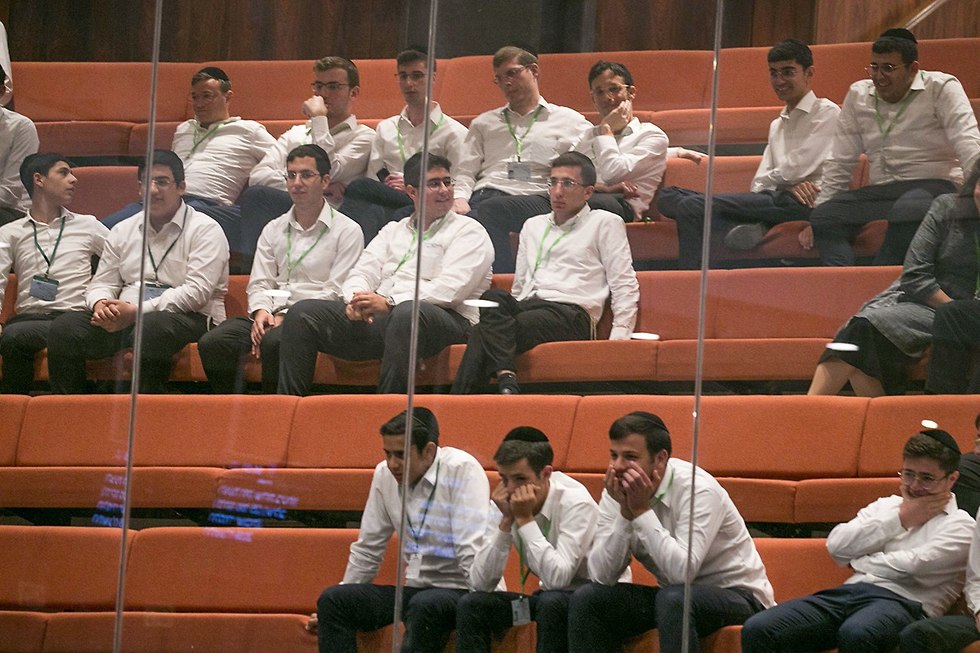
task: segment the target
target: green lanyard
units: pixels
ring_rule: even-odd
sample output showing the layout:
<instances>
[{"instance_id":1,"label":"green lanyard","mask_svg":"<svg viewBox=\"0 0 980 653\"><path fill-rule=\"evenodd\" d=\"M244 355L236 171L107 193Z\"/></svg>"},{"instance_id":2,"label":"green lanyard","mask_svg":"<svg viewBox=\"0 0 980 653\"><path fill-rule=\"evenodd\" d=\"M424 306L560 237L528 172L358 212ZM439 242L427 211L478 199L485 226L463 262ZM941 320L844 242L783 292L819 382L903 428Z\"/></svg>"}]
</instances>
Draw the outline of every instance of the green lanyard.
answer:
<instances>
[{"instance_id":1,"label":"green lanyard","mask_svg":"<svg viewBox=\"0 0 980 653\"><path fill-rule=\"evenodd\" d=\"M410 532L417 545L423 533L428 514L436 491L438 486L440 467L441 463L437 463L435 478L434 484L423 509L421 521L417 530L413 526L410 516L406 513L405 518Z\"/></svg>"},{"instance_id":2,"label":"green lanyard","mask_svg":"<svg viewBox=\"0 0 980 653\"><path fill-rule=\"evenodd\" d=\"M912 92L910 90L903 100L895 116L891 121L886 128L882 117L879 112L879 98L876 90L874 93L875 107L875 119L879 129L883 137L888 137L893 128L904 113L913 98ZM921 74L924 81L924 75Z\"/></svg>"},{"instance_id":3,"label":"green lanyard","mask_svg":"<svg viewBox=\"0 0 980 653\"><path fill-rule=\"evenodd\" d=\"M329 226L324 224L318 236L309 248L293 263L291 259L292 241L292 229L288 222L286 228L287 240L286 263L287 278L286 282L288 285L292 273L306 257L317 245L325 234L329 231ZM334 219L334 213L332 207L328 204L330 212L330 226L332 226Z\"/></svg>"},{"instance_id":4,"label":"green lanyard","mask_svg":"<svg viewBox=\"0 0 980 653\"><path fill-rule=\"evenodd\" d=\"M54 261L57 251L60 244L65 226L66 216L62 216L59 232L50 259L46 254L40 245L38 240L36 224L32 219L31 223L33 230L33 237L35 246L47 264L47 268L45 274L46 277Z\"/></svg>"},{"instance_id":5,"label":"green lanyard","mask_svg":"<svg viewBox=\"0 0 980 653\"><path fill-rule=\"evenodd\" d=\"M397 265L395 269L391 274L393 277L401 268L411 257L415 249L415 245L417 236L417 228L412 234L412 239L405 253ZM429 241L439 230L443 224L445 218L440 218L428 231L423 233L422 238L423 244L428 237Z\"/></svg>"},{"instance_id":6,"label":"green lanyard","mask_svg":"<svg viewBox=\"0 0 980 653\"><path fill-rule=\"evenodd\" d=\"M154 274L154 281L159 282L159 269L163 264L165 260L181 237L184 231L186 224L186 219L189 208L186 204L180 231L174 240L166 250L160 260L159 264L155 261L151 247L147 244L147 249Z\"/></svg>"},{"instance_id":7,"label":"green lanyard","mask_svg":"<svg viewBox=\"0 0 980 653\"><path fill-rule=\"evenodd\" d=\"M553 225L549 222L547 230L543 235L538 247L535 261L532 273L533 278L541 264L543 259L550 258L550 254L560 241L571 232L571 229L562 233L551 243L546 252L544 250L545 244Z\"/></svg>"},{"instance_id":8,"label":"green lanyard","mask_svg":"<svg viewBox=\"0 0 980 653\"><path fill-rule=\"evenodd\" d=\"M517 537L517 547L519 555L520 565L521 594L524 594L524 590L527 578L531 571L526 562L525 551L523 541L518 534ZM550 532L551 525L550 520L546 519L543 527L540 528L546 540Z\"/></svg>"},{"instance_id":9,"label":"green lanyard","mask_svg":"<svg viewBox=\"0 0 980 653\"><path fill-rule=\"evenodd\" d=\"M404 147L404 141L397 121L396 124L396 135L397 143L403 167L407 159ZM442 114L437 124L434 125L429 133L430 137L434 134L444 121L445 114Z\"/></svg>"},{"instance_id":10,"label":"green lanyard","mask_svg":"<svg viewBox=\"0 0 980 653\"><path fill-rule=\"evenodd\" d=\"M220 128L230 121L226 120L214 125L202 135L198 137L196 136L192 136L192 140L193 142L192 147L188 156L192 156L200 145ZM195 126L195 135L202 129L200 126Z\"/></svg>"},{"instance_id":11,"label":"green lanyard","mask_svg":"<svg viewBox=\"0 0 980 653\"><path fill-rule=\"evenodd\" d=\"M980 233L975 231L974 236L977 261L977 278L975 288L974 300L980 300Z\"/></svg>"},{"instance_id":12,"label":"green lanyard","mask_svg":"<svg viewBox=\"0 0 980 653\"><path fill-rule=\"evenodd\" d=\"M668 480L668 485L666 489L658 495L655 498L654 502L651 506L651 508L656 506L662 502L664 497L671 489L674 478L673 469L670 469L670 476Z\"/></svg>"},{"instance_id":13,"label":"green lanyard","mask_svg":"<svg viewBox=\"0 0 980 653\"><path fill-rule=\"evenodd\" d=\"M536 121L544 105L539 104L533 115L530 123L522 136L518 137L515 130L511 124L509 116L509 109L505 108L503 112L508 129L515 143L517 159L520 163L523 149L523 139L525 139Z\"/></svg>"}]
</instances>

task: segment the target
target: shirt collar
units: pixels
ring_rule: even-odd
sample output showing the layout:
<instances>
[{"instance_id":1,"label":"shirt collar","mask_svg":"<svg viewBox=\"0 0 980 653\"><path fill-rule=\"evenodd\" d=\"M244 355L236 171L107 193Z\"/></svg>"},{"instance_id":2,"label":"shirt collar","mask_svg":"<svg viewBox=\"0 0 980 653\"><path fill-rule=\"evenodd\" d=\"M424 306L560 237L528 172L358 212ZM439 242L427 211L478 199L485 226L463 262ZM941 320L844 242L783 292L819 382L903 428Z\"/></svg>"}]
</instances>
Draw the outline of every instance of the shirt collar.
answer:
<instances>
[{"instance_id":1,"label":"shirt collar","mask_svg":"<svg viewBox=\"0 0 980 653\"><path fill-rule=\"evenodd\" d=\"M69 211L65 207L61 207L60 210L59 215L54 218L50 223L44 223L36 220L31 214L29 209L26 216L25 216L28 222L32 222L36 224L45 224L47 226L61 218L65 218L66 222L75 217L74 214Z\"/></svg>"},{"instance_id":2,"label":"shirt collar","mask_svg":"<svg viewBox=\"0 0 980 653\"><path fill-rule=\"evenodd\" d=\"M440 230L446 221L450 221L451 217L455 215L453 211L451 210L444 215L436 219L430 226L426 233ZM416 214L414 212L412 215L404 219L405 225L410 232L416 232L415 221Z\"/></svg>"},{"instance_id":3,"label":"shirt collar","mask_svg":"<svg viewBox=\"0 0 980 653\"><path fill-rule=\"evenodd\" d=\"M190 119L190 121L194 127L194 128L199 130L204 129L211 129L217 126L228 124L234 122L242 120L240 116L232 116L224 120L216 122L211 124L206 128L201 125L199 121L196 117Z\"/></svg>"},{"instance_id":4,"label":"shirt collar","mask_svg":"<svg viewBox=\"0 0 980 653\"><path fill-rule=\"evenodd\" d=\"M324 201L324 204L314 224L311 229L316 226L316 223L322 223L328 230L332 225L332 208L328 201ZM296 231L302 233L310 230L304 230L298 223L295 216L295 207L290 207L289 212L288 225Z\"/></svg>"},{"instance_id":5,"label":"shirt collar","mask_svg":"<svg viewBox=\"0 0 980 653\"><path fill-rule=\"evenodd\" d=\"M165 231L173 228L177 229L178 233L182 230L186 220L187 214L191 212L181 199L181 202L173 216L159 231L153 232L151 226L151 233L161 234ZM139 221L137 229L142 233L144 225L143 217L145 212L140 212L133 217Z\"/></svg>"},{"instance_id":6,"label":"shirt collar","mask_svg":"<svg viewBox=\"0 0 980 653\"><path fill-rule=\"evenodd\" d=\"M442 451L441 447L437 447L435 456L432 463L420 480L425 482L428 487L434 486L436 479L438 464L441 460L442 456Z\"/></svg>"},{"instance_id":7,"label":"shirt collar","mask_svg":"<svg viewBox=\"0 0 980 653\"><path fill-rule=\"evenodd\" d=\"M442 120L443 113L438 102L434 101L429 113L429 121L434 126L439 124ZM399 122L403 121L409 125L413 126L408 117L407 110L407 104L399 114Z\"/></svg>"},{"instance_id":8,"label":"shirt collar","mask_svg":"<svg viewBox=\"0 0 980 653\"><path fill-rule=\"evenodd\" d=\"M503 112L508 112L516 116L521 117L532 115L540 107L543 112L548 112L549 105L543 97L539 95L539 102L526 114L522 115L511 109L508 104L503 107Z\"/></svg>"},{"instance_id":9,"label":"shirt collar","mask_svg":"<svg viewBox=\"0 0 980 653\"><path fill-rule=\"evenodd\" d=\"M348 118L329 129L330 135L336 135L345 131L353 131L357 126L357 120L355 115L351 114Z\"/></svg>"},{"instance_id":10,"label":"shirt collar","mask_svg":"<svg viewBox=\"0 0 980 653\"><path fill-rule=\"evenodd\" d=\"M549 490L545 501L539 513L539 515L549 523L553 521L554 516L557 512L561 493L554 481L555 476L554 472L549 480Z\"/></svg>"},{"instance_id":11,"label":"shirt collar","mask_svg":"<svg viewBox=\"0 0 980 653\"><path fill-rule=\"evenodd\" d=\"M807 94L803 96L797 104L792 110L788 110L788 107L784 107L780 114L781 119L788 119L793 111L799 110L805 113L809 113L816 103L817 99L814 91L810 90Z\"/></svg>"},{"instance_id":12,"label":"shirt collar","mask_svg":"<svg viewBox=\"0 0 980 653\"><path fill-rule=\"evenodd\" d=\"M659 501L655 498L651 501L664 505L668 510L672 510L670 489L674 475L673 465L674 463L674 458L669 458L665 470L664 476L659 485L654 492L654 497L660 497ZM652 507L656 503L651 503Z\"/></svg>"},{"instance_id":13,"label":"shirt collar","mask_svg":"<svg viewBox=\"0 0 980 653\"><path fill-rule=\"evenodd\" d=\"M554 227L560 229L571 229L589 213L591 209L587 203L577 213L566 221L561 226L554 222L554 212L548 213L548 222Z\"/></svg>"}]
</instances>

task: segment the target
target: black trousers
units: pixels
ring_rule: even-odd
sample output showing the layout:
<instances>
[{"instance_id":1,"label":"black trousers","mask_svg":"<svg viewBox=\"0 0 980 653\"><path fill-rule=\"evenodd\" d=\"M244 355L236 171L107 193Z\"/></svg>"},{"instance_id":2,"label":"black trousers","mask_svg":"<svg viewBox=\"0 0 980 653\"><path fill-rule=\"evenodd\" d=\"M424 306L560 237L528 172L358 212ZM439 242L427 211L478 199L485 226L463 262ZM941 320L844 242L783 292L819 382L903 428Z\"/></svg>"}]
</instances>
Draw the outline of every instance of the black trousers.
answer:
<instances>
[{"instance_id":1,"label":"black trousers","mask_svg":"<svg viewBox=\"0 0 980 653\"><path fill-rule=\"evenodd\" d=\"M851 244L861 227L874 220L885 218L889 224L884 241L873 261L873 265L901 265L914 235L935 197L941 194L956 192L955 186L951 181L942 179L925 179L867 186L856 190L843 192L813 209L810 216L815 242L824 265L833 266L854 266L855 256Z\"/></svg>"},{"instance_id":2,"label":"black trousers","mask_svg":"<svg viewBox=\"0 0 980 653\"><path fill-rule=\"evenodd\" d=\"M409 341L411 330L412 302L403 302L395 306L388 315L377 317L372 323L347 319L344 301L311 299L298 302L291 307L282 325L278 392L282 394L307 395L313 383L317 351L348 360L364 360L381 359L381 372L378 393L406 393L408 383ZM418 360L437 354L448 345L465 342L470 326L467 320L454 311L421 302L418 335Z\"/></svg>"},{"instance_id":3,"label":"black trousers","mask_svg":"<svg viewBox=\"0 0 980 653\"><path fill-rule=\"evenodd\" d=\"M359 178L354 180L346 187L340 211L361 226L364 237L365 244L369 243L386 224L397 219L397 210L415 206L407 194L393 189L381 182L370 178Z\"/></svg>"},{"instance_id":4,"label":"black trousers","mask_svg":"<svg viewBox=\"0 0 980 653\"><path fill-rule=\"evenodd\" d=\"M523 595L515 592L471 592L462 597L457 606L457 651L471 653L490 653L492 638L501 636L513 623L511 603ZM566 653L568 649L567 624L569 602L572 594L571 590L539 591L528 597L531 618L536 624L536 653Z\"/></svg>"},{"instance_id":5,"label":"black trousers","mask_svg":"<svg viewBox=\"0 0 980 653\"><path fill-rule=\"evenodd\" d=\"M205 372L215 394L240 394L246 391L245 366L245 357L251 352L251 333L253 322L247 317L229 318L202 336L198 342L198 350ZM260 356L262 363L262 392L273 394L277 392L279 369L279 349L282 331L281 327L274 327L265 331L260 346Z\"/></svg>"},{"instance_id":6,"label":"black trousers","mask_svg":"<svg viewBox=\"0 0 980 653\"><path fill-rule=\"evenodd\" d=\"M240 246L238 250L241 254L243 266L247 264L247 268L240 273L249 274L251 265L251 261L254 257L259 237L265 225L288 211L293 205L290 195L285 191L270 187L260 186L251 186L244 191L239 199L241 216L240 223Z\"/></svg>"},{"instance_id":7,"label":"black trousers","mask_svg":"<svg viewBox=\"0 0 980 653\"><path fill-rule=\"evenodd\" d=\"M585 310L576 305L548 301L534 297L519 301L504 289L491 288L484 293L481 298L498 303L497 307L480 309L480 322L472 328L464 355L454 381L452 392L462 394L474 392L494 374L503 370L515 370L517 355L545 342L591 339L592 333L591 318Z\"/></svg>"},{"instance_id":8,"label":"black trousers","mask_svg":"<svg viewBox=\"0 0 980 653\"><path fill-rule=\"evenodd\" d=\"M908 625L901 631L899 639L899 649L901 653L957 653L974 642L980 641L980 634L977 630L975 619L970 616L957 615L938 617L920 620Z\"/></svg>"},{"instance_id":9,"label":"black trousers","mask_svg":"<svg viewBox=\"0 0 980 653\"><path fill-rule=\"evenodd\" d=\"M87 310L67 312L55 319L51 325L48 338L48 356L49 378L52 391L61 394L78 394L86 391L86 360L105 358L123 348L133 346L134 328L130 327L120 332L111 333L91 324L92 312ZM197 341L208 329L208 317L199 313L178 313L161 311L144 313L142 348L140 355L141 371L138 390L142 393L163 393L173 365L173 356L189 343Z\"/></svg>"},{"instance_id":10,"label":"black trousers","mask_svg":"<svg viewBox=\"0 0 980 653\"><path fill-rule=\"evenodd\" d=\"M29 394L33 385L35 355L47 346L49 328L52 322L61 312L14 314L7 321L0 336L0 357L2 357L2 379L0 379L0 394Z\"/></svg>"},{"instance_id":11,"label":"black trousers","mask_svg":"<svg viewBox=\"0 0 980 653\"><path fill-rule=\"evenodd\" d=\"M933 342L929 361L925 391L936 394L947 394L980 393L980 365L976 365L971 378L971 367L980 348L980 299L954 300L939 307L936 311L933 323Z\"/></svg>"},{"instance_id":12,"label":"black trousers","mask_svg":"<svg viewBox=\"0 0 980 653\"><path fill-rule=\"evenodd\" d=\"M356 632L376 630L393 623L395 587L366 584L333 585L322 593L317 604L318 626L318 644L320 653L357 653ZM403 653L442 653L450 633L455 627L457 601L468 591L461 589L405 587L403 597L403 619L405 631L401 649Z\"/></svg>"}]
</instances>

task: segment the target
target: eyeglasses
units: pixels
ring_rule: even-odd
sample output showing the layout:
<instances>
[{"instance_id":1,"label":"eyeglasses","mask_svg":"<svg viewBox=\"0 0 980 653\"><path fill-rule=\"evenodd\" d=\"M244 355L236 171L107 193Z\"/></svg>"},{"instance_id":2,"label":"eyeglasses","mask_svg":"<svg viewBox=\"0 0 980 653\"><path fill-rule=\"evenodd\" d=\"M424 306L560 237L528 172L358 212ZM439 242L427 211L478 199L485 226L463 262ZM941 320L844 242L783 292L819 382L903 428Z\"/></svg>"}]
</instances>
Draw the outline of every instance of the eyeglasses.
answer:
<instances>
[{"instance_id":1,"label":"eyeglasses","mask_svg":"<svg viewBox=\"0 0 980 653\"><path fill-rule=\"evenodd\" d=\"M311 83L311 88L314 93L319 93L325 90L328 92L336 92L342 88L349 87L350 84L335 82L329 82L325 83L317 81Z\"/></svg>"},{"instance_id":2,"label":"eyeglasses","mask_svg":"<svg viewBox=\"0 0 980 653\"><path fill-rule=\"evenodd\" d=\"M907 485L912 485L916 480L922 488L928 490L933 488L936 484L950 475L948 473L939 478L933 477L932 475L919 473L908 469L898 470L898 475L903 483Z\"/></svg>"},{"instance_id":3,"label":"eyeglasses","mask_svg":"<svg viewBox=\"0 0 980 653\"><path fill-rule=\"evenodd\" d=\"M424 80L426 76L426 73L421 71L414 71L410 73L408 72L399 72L396 76L400 82L404 82L410 80L417 82Z\"/></svg>"},{"instance_id":4,"label":"eyeglasses","mask_svg":"<svg viewBox=\"0 0 980 653\"><path fill-rule=\"evenodd\" d=\"M585 184L566 178L562 179L552 177L547 180L546 184L550 188L560 187L566 190L569 190L576 187L585 187Z\"/></svg>"},{"instance_id":5,"label":"eyeglasses","mask_svg":"<svg viewBox=\"0 0 980 653\"><path fill-rule=\"evenodd\" d=\"M499 85L506 81L514 81L520 73L527 68L527 65L520 65L504 71L503 75L494 75L493 80L494 84Z\"/></svg>"},{"instance_id":6,"label":"eyeglasses","mask_svg":"<svg viewBox=\"0 0 980 653\"><path fill-rule=\"evenodd\" d=\"M614 96L621 94L627 87L620 85L611 85L605 88L598 87L591 90L591 94L595 97L599 98L608 94Z\"/></svg>"},{"instance_id":7,"label":"eyeglasses","mask_svg":"<svg viewBox=\"0 0 980 653\"><path fill-rule=\"evenodd\" d=\"M315 178L320 178L322 177L318 172L309 170L304 170L300 171L288 171L282 175L288 181L294 181L298 178L305 182Z\"/></svg>"},{"instance_id":8,"label":"eyeglasses","mask_svg":"<svg viewBox=\"0 0 980 653\"><path fill-rule=\"evenodd\" d=\"M779 69L771 68L769 71L770 78L775 79L779 78L784 79L794 79L801 70L795 67L785 67Z\"/></svg>"},{"instance_id":9,"label":"eyeglasses","mask_svg":"<svg viewBox=\"0 0 980 653\"><path fill-rule=\"evenodd\" d=\"M425 182L425 186L429 189L434 190L439 190L443 185L447 188L452 188L454 185L454 180L450 177L444 177L446 178L430 179Z\"/></svg>"},{"instance_id":10,"label":"eyeglasses","mask_svg":"<svg viewBox=\"0 0 980 653\"><path fill-rule=\"evenodd\" d=\"M882 64L871 63L865 68L866 72L870 75L878 74L879 73L887 75L894 73L897 69L909 66L911 64L902 64L896 65L888 63Z\"/></svg>"},{"instance_id":11,"label":"eyeglasses","mask_svg":"<svg viewBox=\"0 0 980 653\"><path fill-rule=\"evenodd\" d=\"M165 189L175 184L174 180L168 177L155 177L148 179L149 183L154 184L159 189ZM140 183L147 183L145 179Z\"/></svg>"}]
</instances>

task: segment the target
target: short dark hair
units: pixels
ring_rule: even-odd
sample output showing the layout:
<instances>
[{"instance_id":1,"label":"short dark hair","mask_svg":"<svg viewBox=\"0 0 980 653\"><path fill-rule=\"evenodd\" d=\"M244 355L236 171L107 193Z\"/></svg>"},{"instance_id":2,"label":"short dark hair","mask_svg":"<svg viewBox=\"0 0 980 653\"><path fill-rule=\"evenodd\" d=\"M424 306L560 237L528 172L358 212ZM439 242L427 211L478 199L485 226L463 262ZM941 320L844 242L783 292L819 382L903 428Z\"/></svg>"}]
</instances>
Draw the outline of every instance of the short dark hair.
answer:
<instances>
[{"instance_id":1,"label":"short dark hair","mask_svg":"<svg viewBox=\"0 0 980 653\"><path fill-rule=\"evenodd\" d=\"M326 56L314 62L313 68L314 72L324 72L331 69L341 69L346 71L349 87L359 87L359 73L357 68L353 61L344 57L336 56Z\"/></svg>"},{"instance_id":2,"label":"short dark hair","mask_svg":"<svg viewBox=\"0 0 980 653\"><path fill-rule=\"evenodd\" d=\"M430 441L438 446L439 428L435 415L429 409L422 407L414 407L412 417L411 443L417 451L422 451ZM381 426L380 432L381 436L406 435L406 424L407 410L394 416Z\"/></svg>"},{"instance_id":3,"label":"short dark hair","mask_svg":"<svg viewBox=\"0 0 980 653\"><path fill-rule=\"evenodd\" d=\"M813 66L813 57L811 49L803 42L797 39L785 39L772 47L767 54L767 62L770 63L781 61L793 60L805 69Z\"/></svg>"},{"instance_id":4,"label":"short dark hair","mask_svg":"<svg viewBox=\"0 0 980 653\"><path fill-rule=\"evenodd\" d=\"M227 93L232 87L230 79L222 68L210 66L201 69L192 77L191 86L193 86L199 82L212 79L219 81L219 87L222 93Z\"/></svg>"},{"instance_id":5,"label":"short dark hair","mask_svg":"<svg viewBox=\"0 0 980 653\"><path fill-rule=\"evenodd\" d=\"M947 474L957 471L961 457L960 452L945 445L924 431L910 437L903 447L903 458L928 458L936 461L941 469Z\"/></svg>"},{"instance_id":6,"label":"short dark hair","mask_svg":"<svg viewBox=\"0 0 980 653\"><path fill-rule=\"evenodd\" d=\"M396 66L402 66L418 62L427 63L427 53L425 49L420 46L411 46L401 52L396 57ZM433 58L432 72L436 72L436 60Z\"/></svg>"},{"instance_id":7,"label":"short dark hair","mask_svg":"<svg viewBox=\"0 0 980 653\"><path fill-rule=\"evenodd\" d=\"M627 86L632 86L634 82L631 74L624 64L602 60L598 60L591 68L588 74L588 82L590 86L593 80L607 70L611 72L615 75L623 78L624 82Z\"/></svg>"},{"instance_id":8,"label":"short dark hair","mask_svg":"<svg viewBox=\"0 0 980 653\"><path fill-rule=\"evenodd\" d=\"M660 417L651 413L643 411L635 411L616 420L611 426L609 432L609 438L613 441L620 441L632 434L638 434L644 438L647 450L651 456L655 456L659 451L664 450L670 455L672 450L671 439L666 426Z\"/></svg>"},{"instance_id":9,"label":"short dark hair","mask_svg":"<svg viewBox=\"0 0 980 653\"><path fill-rule=\"evenodd\" d=\"M498 448L493 458L497 465L506 465L515 463L523 459L527 460L529 465L536 474L540 474L544 467L552 465L554 457L553 449L544 433L533 427L522 426L511 430Z\"/></svg>"},{"instance_id":10,"label":"short dark hair","mask_svg":"<svg viewBox=\"0 0 980 653\"><path fill-rule=\"evenodd\" d=\"M570 151L562 154L555 158L550 164L550 168L563 167L570 167L579 168L583 184L587 186L595 185L597 178L596 170L593 162L589 157L579 152Z\"/></svg>"},{"instance_id":11,"label":"short dark hair","mask_svg":"<svg viewBox=\"0 0 980 653\"><path fill-rule=\"evenodd\" d=\"M421 167L422 153L418 152L405 162L403 173L403 178L405 185L420 188L424 185L425 177L422 173ZM451 172L451 162L445 157L431 153L429 153L427 164L426 172L436 169L444 169Z\"/></svg>"},{"instance_id":12,"label":"short dark hair","mask_svg":"<svg viewBox=\"0 0 980 653\"><path fill-rule=\"evenodd\" d=\"M44 176L48 175L50 171L58 162L63 161L70 164L63 154L53 152L48 152L44 153L36 153L28 155L23 161L19 169L19 175L22 183L27 191L29 196L33 197L35 188L34 183L34 174L39 173Z\"/></svg>"},{"instance_id":13,"label":"short dark hair","mask_svg":"<svg viewBox=\"0 0 980 653\"><path fill-rule=\"evenodd\" d=\"M153 151L151 166L164 166L170 168L175 182L178 186L184 182L185 176L183 163L179 156L170 150L162 149L157 149ZM137 165L138 180L143 180L145 165L145 158L140 158Z\"/></svg>"},{"instance_id":14,"label":"short dark hair","mask_svg":"<svg viewBox=\"0 0 980 653\"><path fill-rule=\"evenodd\" d=\"M895 28L884 31L872 45L872 52L876 54L884 54L892 52L896 52L900 53L904 64L910 64L918 59L917 41L911 31L903 28Z\"/></svg>"},{"instance_id":15,"label":"short dark hair","mask_svg":"<svg viewBox=\"0 0 980 653\"><path fill-rule=\"evenodd\" d=\"M515 45L509 45L501 48L493 55L492 66L496 68L513 59L516 59L518 64L527 66L538 62L538 58L529 49Z\"/></svg>"},{"instance_id":16,"label":"short dark hair","mask_svg":"<svg viewBox=\"0 0 980 653\"><path fill-rule=\"evenodd\" d=\"M287 164L298 158L303 158L307 157L315 159L316 163L316 167L321 176L329 174L331 167L331 163L327 152L320 146L316 144L305 144L297 147L290 151L286 159Z\"/></svg>"}]
</instances>

